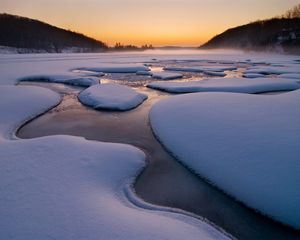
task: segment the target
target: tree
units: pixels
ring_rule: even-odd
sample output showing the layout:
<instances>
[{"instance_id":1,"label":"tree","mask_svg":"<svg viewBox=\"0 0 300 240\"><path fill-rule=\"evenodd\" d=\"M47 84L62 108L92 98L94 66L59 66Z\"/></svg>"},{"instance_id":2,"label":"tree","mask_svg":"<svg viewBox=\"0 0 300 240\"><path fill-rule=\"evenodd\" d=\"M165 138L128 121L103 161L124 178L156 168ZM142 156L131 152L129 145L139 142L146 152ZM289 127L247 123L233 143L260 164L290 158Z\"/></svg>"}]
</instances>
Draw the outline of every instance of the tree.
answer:
<instances>
[{"instance_id":1,"label":"tree","mask_svg":"<svg viewBox=\"0 0 300 240\"><path fill-rule=\"evenodd\" d=\"M300 4L297 5L293 7L293 8L289 10L284 14L283 15L284 18L300 18Z\"/></svg>"}]
</instances>

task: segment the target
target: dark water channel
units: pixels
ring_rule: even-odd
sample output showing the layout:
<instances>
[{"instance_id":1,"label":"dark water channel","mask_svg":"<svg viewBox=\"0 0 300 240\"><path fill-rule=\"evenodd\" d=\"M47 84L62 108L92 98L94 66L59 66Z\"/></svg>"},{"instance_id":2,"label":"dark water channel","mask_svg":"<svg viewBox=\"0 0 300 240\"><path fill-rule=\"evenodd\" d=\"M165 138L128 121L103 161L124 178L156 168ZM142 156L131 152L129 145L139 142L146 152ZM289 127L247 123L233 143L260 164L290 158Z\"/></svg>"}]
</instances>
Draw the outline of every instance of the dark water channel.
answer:
<instances>
[{"instance_id":1,"label":"dark water channel","mask_svg":"<svg viewBox=\"0 0 300 240\"><path fill-rule=\"evenodd\" d=\"M23 126L18 132L17 136L24 139L50 135L59 135L63 134L81 136L91 140L131 144L141 149L146 153L148 164L146 168L138 178L134 186L138 196L150 203L182 209L196 214L206 218L239 239L300 239L300 232L272 221L237 202L189 171L166 152L159 142L154 137L149 124L148 115L151 106L160 100L171 95L139 86L138 91L146 93L149 97L145 102L136 109L126 112L97 111L84 106L77 101L77 94L82 89L51 83L21 83L25 85L36 85L46 87L55 90L64 96L60 105Z\"/></svg>"}]
</instances>

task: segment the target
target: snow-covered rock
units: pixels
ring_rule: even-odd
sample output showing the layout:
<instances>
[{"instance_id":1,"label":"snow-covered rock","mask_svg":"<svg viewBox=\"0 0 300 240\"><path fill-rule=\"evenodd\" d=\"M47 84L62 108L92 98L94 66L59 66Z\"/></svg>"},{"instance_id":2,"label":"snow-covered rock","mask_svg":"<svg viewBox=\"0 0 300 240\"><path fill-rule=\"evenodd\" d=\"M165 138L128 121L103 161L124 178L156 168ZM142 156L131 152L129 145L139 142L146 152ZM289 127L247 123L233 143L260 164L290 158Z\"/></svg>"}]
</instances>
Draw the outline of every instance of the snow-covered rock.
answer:
<instances>
[{"instance_id":1,"label":"snow-covered rock","mask_svg":"<svg viewBox=\"0 0 300 240\"><path fill-rule=\"evenodd\" d=\"M80 77L72 75L32 75L34 76L29 76L20 78L19 81L38 81L43 82L43 81L47 82L60 83L78 86L87 87L97 84L99 84L100 81L98 77L90 76L80 76Z\"/></svg>"},{"instance_id":2,"label":"snow-covered rock","mask_svg":"<svg viewBox=\"0 0 300 240\"><path fill-rule=\"evenodd\" d=\"M155 134L167 149L183 163L224 191L247 205L276 220L300 230L300 160L300 90L278 95L268 96L228 93L200 93L180 95L163 100L154 106L150 113L150 121Z\"/></svg>"},{"instance_id":3,"label":"snow-covered rock","mask_svg":"<svg viewBox=\"0 0 300 240\"><path fill-rule=\"evenodd\" d=\"M98 67L88 67L78 69L80 70L85 70L97 72L110 73L135 73L139 71L149 71L151 70L147 67L141 64L119 64L114 63L110 64L102 64Z\"/></svg>"},{"instance_id":4,"label":"snow-covered rock","mask_svg":"<svg viewBox=\"0 0 300 240\"><path fill-rule=\"evenodd\" d=\"M39 87L27 86L0 86L0 110L1 114L0 121L0 138L8 138L14 137L14 131L25 122L46 111L50 108L56 106L60 101L60 96L56 93L50 90L43 88Z\"/></svg>"},{"instance_id":5,"label":"snow-covered rock","mask_svg":"<svg viewBox=\"0 0 300 240\"><path fill-rule=\"evenodd\" d=\"M92 107L96 109L119 110L123 111L125 110L129 110L136 107L142 103L142 102L148 98L145 94L139 93L135 91L129 87L123 85L113 84L99 84L101 85L96 85L88 88L84 90L80 93L78 97L80 101L84 104Z\"/></svg>"},{"instance_id":6,"label":"snow-covered rock","mask_svg":"<svg viewBox=\"0 0 300 240\"><path fill-rule=\"evenodd\" d=\"M183 75L179 73L170 72L166 71L161 71L163 72L154 72L152 75L153 79L154 78L165 80L169 80L181 78L183 77Z\"/></svg>"},{"instance_id":7,"label":"snow-covered rock","mask_svg":"<svg viewBox=\"0 0 300 240\"><path fill-rule=\"evenodd\" d=\"M254 79L240 78L212 78L198 81L184 82L153 82L148 84L147 87L173 93L180 93L203 92L228 92L251 93L257 93L273 91L280 91L300 89L300 85L297 81L289 79L269 78L258 78Z\"/></svg>"}]
</instances>

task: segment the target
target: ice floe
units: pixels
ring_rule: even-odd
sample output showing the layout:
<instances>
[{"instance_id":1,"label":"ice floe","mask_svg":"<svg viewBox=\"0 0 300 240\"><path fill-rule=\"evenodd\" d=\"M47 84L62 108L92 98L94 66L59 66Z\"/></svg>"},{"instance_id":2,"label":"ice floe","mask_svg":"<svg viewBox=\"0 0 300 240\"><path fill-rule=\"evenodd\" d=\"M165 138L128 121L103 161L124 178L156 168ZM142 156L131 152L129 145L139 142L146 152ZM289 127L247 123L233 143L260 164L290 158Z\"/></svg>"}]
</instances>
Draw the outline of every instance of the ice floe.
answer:
<instances>
[{"instance_id":1,"label":"ice floe","mask_svg":"<svg viewBox=\"0 0 300 240\"><path fill-rule=\"evenodd\" d=\"M280 91L295 90L300 88L300 84L296 81L291 79L267 78L257 78L253 79L243 78L212 78L198 81L182 82L176 82L172 81L166 82L153 82L148 84L147 87L173 93L180 93L203 92L228 92L251 93L257 93L273 91Z\"/></svg>"},{"instance_id":2,"label":"ice floe","mask_svg":"<svg viewBox=\"0 0 300 240\"><path fill-rule=\"evenodd\" d=\"M87 87L97 84L101 83L100 82L99 78L94 76L84 76L64 75L34 75L32 76L28 76L20 78L19 81L34 81L60 83L78 86Z\"/></svg>"},{"instance_id":3,"label":"ice floe","mask_svg":"<svg viewBox=\"0 0 300 240\"><path fill-rule=\"evenodd\" d=\"M163 69L171 71L191 72L206 72L204 71L213 72L217 72L230 71L235 70L238 68L234 66L196 66L194 67L166 67Z\"/></svg>"},{"instance_id":4,"label":"ice floe","mask_svg":"<svg viewBox=\"0 0 300 240\"><path fill-rule=\"evenodd\" d=\"M242 77L247 78L258 78L265 77L265 75L264 74L254 73L246 73L242 75L244 76Z\"/></svg>"},{"instance_id":5,"label":"ice floe","mask_svg":"<svg viewBox=\"0 0 300 240\"><path fill-rule=\"evenodd\" d=\"M300 109L299 105L300 99L300 90L288 93L269 96L263 96L233 93L195 93L171 97L156 104L150 112L150 121L155 134L167 149L183 163L210 182L245 204L274 219L300 230L300 191L299 187L300 177Z\"/></svg>"},{"instance_id":6,"label":"ice floe","mask_svg":"<svg viewBox=\"0 0 300 240\"><path fill-rule=\"evenodd\" d=\"M142 102L148 98L145 94L139 93L129 87L123 85L113 84L99 84L101 85L96 85L88 88L81 92L78 97L80 101L84 104L92 107L96 109L119 110L129 110L136 107L142 103Z\"/></svg>"},{"instance_id":7,"label":"ice floe","mask_svg":"<svg viewBox=\"0 0 300 240\"><path fill-rule=\"evenodd\" d=\"M147 67L141 64L118 64L114 63L112 64L98 64L101 66L97 67L87 67L77 69L79 70L86 70L95 72L112 73L135 73L141 71L149 71L151 70Z\"/></svg>"},{"instance_id":8,"label":"ice floe","mask_svg":"<svg viewBox=\"0 0 300 240\"><path fill-rule=\"evenodd\" d=\"M227 74L223 72L218 72L208 71L204 71L203 73L210 76L225 77Z\"/></svg>"},{"instance_id":9,"label":"ice floe","mask_svg":"<svg viewBox=\"0 0 300 240\"><path fill-rule=\"evenodd\" d=\"M300 80L300 73L286 73L288 74L283 74L279 75L280 78L284 78L293 79L297 80L298 83Z\"/></svg>"},{"instance_id":10,"label":"ice floe","mask_svg":"<svg viewBox=\"0 0 300 240\"><path fill-rule=\"evenodd\" d=\"M282 67L277 66L261 67L254 67L250 68L245 71L245 74L251 74L255 73L256 74L273 75L285 74L294 73L300 73L300 69L299 66L291 66L287 65Z\"/></svg>"},{"instance_id":11,"label":"ice floe","mask_svg":"<svg viewBox=\"0 0 300 240\"><path fill-rule=\"evenodd\" d=\"M153 72L152 77L155 78L165 80L171 80L181 78L184 76L180 73L177 73L165 71L161 71L163 72Z\"/></svg>"},{"instance_id":12,"label":"ice floe","mask_svg":"<svg viewBox=\"0 0 300 240\"><path fill-rule=\"evenodd\" d=\"M139 75L152 76L153 73L150 71L137 71L136 74Z\"/></svg>"},{"instance_id":13,"label":"ice floe","mask_svg":"<svg viewBox=\"0 0 300 240\"><path fill-rule=\"evenodd\" d=\"M95 77L101 77L105 75L105 73L101 72L97 72L85 70L73 70L73 72L78 74L82 76Z\"/></svg>"}]
</instances>

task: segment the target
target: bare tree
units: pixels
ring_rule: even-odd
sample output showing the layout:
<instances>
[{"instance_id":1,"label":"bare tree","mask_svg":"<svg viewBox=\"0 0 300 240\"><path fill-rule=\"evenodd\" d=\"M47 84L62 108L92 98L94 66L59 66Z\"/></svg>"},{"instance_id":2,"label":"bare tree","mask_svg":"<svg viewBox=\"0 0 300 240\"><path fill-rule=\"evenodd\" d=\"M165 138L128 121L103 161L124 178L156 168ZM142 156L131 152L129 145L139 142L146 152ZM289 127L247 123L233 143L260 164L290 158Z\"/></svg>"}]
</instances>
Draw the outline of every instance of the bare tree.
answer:
<instances>
[{"instance_id":1,"label":"bare tree","mask_svg":"<svg viewBox=\"0 0 300 240\"><path fill-rule=\"evenodd\" d=\"M284 18L300 18L300 4L297 5L293 7L293 8L289 10L284 14L283 15Z\"/></svg>"}]
</instances>

